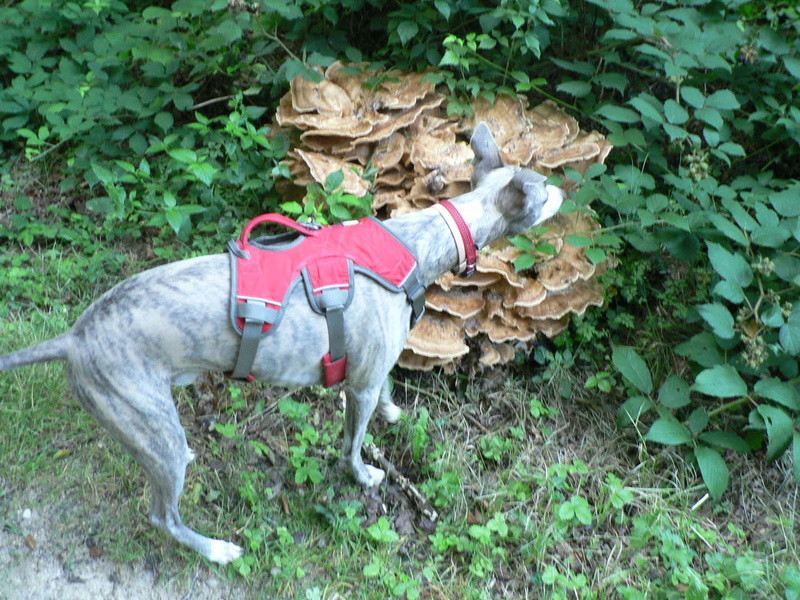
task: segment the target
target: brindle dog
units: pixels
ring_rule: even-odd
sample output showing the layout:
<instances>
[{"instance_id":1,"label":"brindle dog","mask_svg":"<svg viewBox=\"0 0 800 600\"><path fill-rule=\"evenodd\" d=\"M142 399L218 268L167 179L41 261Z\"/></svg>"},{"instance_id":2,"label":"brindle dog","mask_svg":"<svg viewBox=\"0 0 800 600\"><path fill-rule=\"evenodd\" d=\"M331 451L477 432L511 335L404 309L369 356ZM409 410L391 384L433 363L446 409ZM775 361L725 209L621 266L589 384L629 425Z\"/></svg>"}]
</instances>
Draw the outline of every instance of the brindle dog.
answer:
<instances>
[{"instance_id":1,"label":"brindle dog","mask_svg":"<svg viewBox=\"0 0 800 600\"><path fill-rule=\"evenodd\" d=\"M89 306L70 331L41 344L0 357L0 371L43 361L64 360L76 398L141 465L152 483L152 522L211 561L225 564L242 555L242 548L232 543L206 537L183 524L178 508L187 465L193 457L172 398L171 385L187 385L204 371L231 371L240 340L229 319L231 274L228 254L219 254L190 259L148 270L120 283ZM356 293L345 313L345 342L349 366L343 386L346 394L345 427L342 461L362 486L377 486L385 472L362 461L361 450L366 428L375 408L387 421L396 422L402 412L391 400L387 378L401 351L409 331L411 308L403 293L393 293L364 275L356 275ZM472 191L453 200L479 247L508 235L523 231L555 215L565 195L559 188L545 185L545 178L530 169L504 165L490 130L481 122L470 141L476 157ZM301 285L285 298L285 312L280 326L261 341L251 372L258 378L285 387L323 384L321 359L329 347L325 318L312 312ZM458 262L457 250L450 230L438 210L428 209L384 221L386 228L407 245L418 259L418 277L426 287Z\"/></svg>"}]
</instances>

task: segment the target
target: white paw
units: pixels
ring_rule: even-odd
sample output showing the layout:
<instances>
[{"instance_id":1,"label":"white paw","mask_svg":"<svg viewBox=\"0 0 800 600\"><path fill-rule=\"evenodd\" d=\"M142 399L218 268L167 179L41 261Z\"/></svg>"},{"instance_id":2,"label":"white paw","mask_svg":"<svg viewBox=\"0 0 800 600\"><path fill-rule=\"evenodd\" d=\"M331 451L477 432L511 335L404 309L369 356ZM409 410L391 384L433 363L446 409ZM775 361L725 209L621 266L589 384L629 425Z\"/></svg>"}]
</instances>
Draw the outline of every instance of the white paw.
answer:
<instances>
[{"instance_id":1,"label":"white paw","mask_svg":"<svg viewBox=\"0 0 800 600\"><path fill-rule=\"evenodd\" d=\"M243 555L243 549L240 547L232 543L219 540L212 540L210 549L207 555L208 560L221 564L227 564Z\"/></svg>"},{"instance_id":2,"label":"white paw","mask_svg":"<svg viewBox=\"0 0 800 600\"><path fill-rule=\"evenodd\" d=\"M402 409L396 405L392 404L387 405L382 405L380 408L380 412L385 421L389 423L395 423L399 421L402 415Z\"/></svg>"},{"instance_id":3,"label":"white paw","mask_svg":"<svg viewBox=\"0 0 800 600\"><path fill-rule=\"evenodd\" d=\"M361 471L357 475L358 482L366 488L377 487L383 480L385 476L385 472L383 470L368 464L364 464Z\"/></svg>"}]
</instances>

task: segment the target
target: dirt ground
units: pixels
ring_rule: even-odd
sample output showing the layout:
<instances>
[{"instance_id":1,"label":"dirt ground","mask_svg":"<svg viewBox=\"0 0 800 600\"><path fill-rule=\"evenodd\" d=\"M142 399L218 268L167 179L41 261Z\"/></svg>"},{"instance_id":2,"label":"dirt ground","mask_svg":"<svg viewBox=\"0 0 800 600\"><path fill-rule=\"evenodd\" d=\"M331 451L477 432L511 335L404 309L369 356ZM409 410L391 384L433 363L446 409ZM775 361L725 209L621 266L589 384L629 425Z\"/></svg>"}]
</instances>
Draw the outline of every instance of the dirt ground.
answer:
<instances>
[{"instance_id":1,"label":"dirt ground","mask_svg":"<svg viewBox=\"0 0 800 600\"><path fill-rule=\"evenodd\" d=\"M57 536L52 533L54 523L62 523L71 509L63 504L47 505L39 503L36 498L10 498L8 493L3 498L4 506L27 506L0 513L0 600L242 600L251 597L246 590L233 588L218 577L205 565L199 565L193 573L165 573L160 570L158 559L151 557L123 564L111 560L97 550L79 529L65 533L62 525L55 528L62 533Z\"/></svg>"}]
</instances>

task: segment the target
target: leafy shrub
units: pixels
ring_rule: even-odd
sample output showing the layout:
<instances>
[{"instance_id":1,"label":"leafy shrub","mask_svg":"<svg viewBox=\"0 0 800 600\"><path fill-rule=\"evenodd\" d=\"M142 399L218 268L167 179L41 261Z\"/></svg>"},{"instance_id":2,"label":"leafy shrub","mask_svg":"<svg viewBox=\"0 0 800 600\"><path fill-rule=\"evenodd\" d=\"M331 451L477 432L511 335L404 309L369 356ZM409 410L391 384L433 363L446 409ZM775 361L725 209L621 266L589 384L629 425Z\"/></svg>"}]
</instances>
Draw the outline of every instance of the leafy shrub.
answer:
<instances>
[{"instance_id":1,"label":"leafy shrub","mask_svg":"<svg viewBox=\"0 0 800 600\"><path fill-rule=\"evenodd\" d=\"M607 27L600 40L609 43L602 70L588 60L559 61L561 66L579 73L583 78L557 86L572 95L610 130L610 139L640 167L621 164L585 183L575 200L579 203L597 197L605 206L606 223L631 246L642 253L666 252L696 269L709 264L713 275L708 284L709 298L685 312L697 333L673 349L693 365L687 372L665 374L657 391L647 365L632 348L617 347L613 362L637 392L622 408L623 421L636 421L646 410L658 412L645 439L689 448L712 495L719 498L727 486L729 475L723 452L765 449L768 460L774 460L791 446L795 457L795 473L800 481L800 435L796 430L800 401L797 388L800 323L800 262L795 254L800 235L798 227L800 184L787 157L795 151L800 131L781 116L793 112L798 76L796 20L783 32L781 22L762 22L754 3L712 14L704 7L650 6L645 10L623 1L608 4ZM612 97L602 98L610 85Z\"/></svg>"},{"instance_id":2,"label":"leafy shrub","mask_svg":"<svg viewBox=\"0 0 800 600\"><path fill-rule=\"evenodd\" d=\"M4 30L0 46L0 72L5 73L0 98L0 141L7 152L23 146L28 160L41 160L57 150L64 161L62 191L74 193L85 180L96 192L88 207L116 222L134 221L158 228L167 225L185 238L189 234L192 214L205 231L234 230L226 221L242 212L251 213L270 207L276 163L286 150L286 141L271 138L269 129L255 123L267 109L244 103L261 90L258 77L268 69L247 51L266 57L278 44L261 39L251 44L255 22L252 12L228 7L227 1L178 0L168 9L157 6L135 7L116 0L98 0L81 4L60 0L49 2L27 1L0 9Z\"/></svg>"}]
</instances>

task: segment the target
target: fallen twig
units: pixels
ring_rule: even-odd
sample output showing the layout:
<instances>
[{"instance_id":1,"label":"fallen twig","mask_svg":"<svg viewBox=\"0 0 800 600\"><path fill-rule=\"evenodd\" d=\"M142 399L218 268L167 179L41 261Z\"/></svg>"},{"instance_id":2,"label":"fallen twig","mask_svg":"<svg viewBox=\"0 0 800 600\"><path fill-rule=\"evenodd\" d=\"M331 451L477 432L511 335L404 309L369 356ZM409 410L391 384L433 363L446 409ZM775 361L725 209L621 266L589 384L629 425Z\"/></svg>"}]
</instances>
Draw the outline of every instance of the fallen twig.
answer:
<instances>
[{"instance_id":1,"label":"fallen twig","mask_svg":"<svg viewBox=\"0 0 800 600\"><path fill-rule=\"evenodd\" d=\"M364 444L364 448L374 461L378 462L385 471L388 477L392 479L408 496L416 505L419 511L432 522L438 521L438 513L430 504L427 499L408 478L401 474L374 443Z\"/></svg>"}]
</instances>

